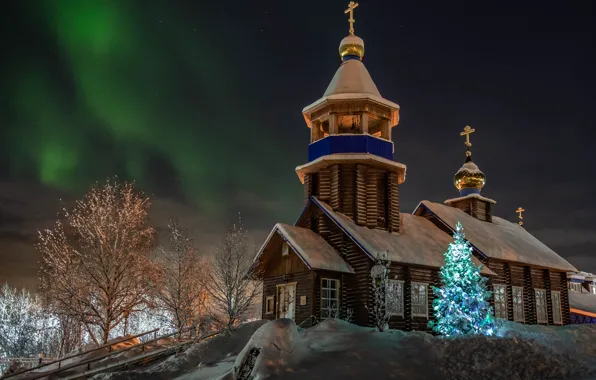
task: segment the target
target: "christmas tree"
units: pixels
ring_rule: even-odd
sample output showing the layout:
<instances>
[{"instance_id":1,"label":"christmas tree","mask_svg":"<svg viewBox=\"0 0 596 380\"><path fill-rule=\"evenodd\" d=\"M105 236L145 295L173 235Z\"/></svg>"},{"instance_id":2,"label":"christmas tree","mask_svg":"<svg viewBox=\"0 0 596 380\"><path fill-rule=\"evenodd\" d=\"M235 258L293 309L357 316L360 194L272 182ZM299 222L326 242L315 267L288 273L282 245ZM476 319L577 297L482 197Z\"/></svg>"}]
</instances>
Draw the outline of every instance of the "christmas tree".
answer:
<instances>
[{"instance_id":1,"label":"christmas tree","mask_svg":"<svg viewBox=\"0 0 596 380\"><path fill-rule=\"evenodd\" d=\"M452 336L472 334L494 335L494 325L493 310L489 303L491 292L487 290L486 283L488 279L480 275L481 266L475 266L472 260L472 249L466 240L462 225L458 221L454 238L454 242L450 243L448 251L445 255L445 264L440 271L441 279L444 285L439 288L433 286L433 291L436 297L433 303L433 307L436 320L429 323L433 330L445 336Z\"/></svg>"}]
</instances>

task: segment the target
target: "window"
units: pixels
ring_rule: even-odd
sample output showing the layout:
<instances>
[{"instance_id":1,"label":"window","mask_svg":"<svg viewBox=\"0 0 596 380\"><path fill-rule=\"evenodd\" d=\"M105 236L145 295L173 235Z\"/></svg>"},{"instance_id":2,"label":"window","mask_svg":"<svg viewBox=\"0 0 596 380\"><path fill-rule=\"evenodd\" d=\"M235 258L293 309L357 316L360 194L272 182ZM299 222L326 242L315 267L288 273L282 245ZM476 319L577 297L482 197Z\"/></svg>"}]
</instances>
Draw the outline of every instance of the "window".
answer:
<instances>
[{"instance_id":1,"label":"window","mask_svg":"<svg viewBox=\"0 0 596 380\"><path fill-rule=\"evenodd\" d=\"M535 289L536 308L537 322L540 323L548 323L547 303L546 300L546 290L542 289Z\"/></svg>"},{"instance_id":2,"label":"window","mask_svg":"<svg viewBox=\"0 0 596 380\"><path fill-rule=\"evenodd\" d=\"M582 292L581 291L582 284L581 283L571 282L568 284L570 285L569 289L572 291L578 292Z\"/></svg>"},{"instance_id":3,"label":"window","mask_svg":"<svg viewBox=\"0 0 596 380\"><path fill-rule=\"evenodd\" d=\"M559 291L553 291L551 292L551 296L553 315L553 323L556 324L562 324L561 302L561 298L560 293Z\"/></svg>"},{"instance_id":4,"label":"window","mask_svg":"<svg viewBox=\"0 0 596 380\"><path fill-rule=\"evenodd\" d=\"M282 256L286 256L289 255L289 246L285 240L282 244Z\"/></svg>"},{"instance_id":5,"label":"window","mask_svg":"<svg viewBox=\"0 0 596 380\"><path fill-rule=\"evenodd\" d=\"M495 318L499 318L506 319L508 318L507 311L507 294L505 285L493 285L494 291Z\"/></svg>"},{"instance_id":6,"label":"window","mask_svg":"<svg viewBox=\"0 0 596 380\"><path fill-rule=\"evenodd\" d=\"M590 291L592 294L596 294L596 285L590 285Z\"/></svg>"},{"instance_id":7,"label":"window","mask_svg":"<svg viewBox=\"0 0 596 380\"><path fill-rule=\"evenodd\" d=\"M418 283L412 282L411 287L412 316L424 317L428 317L427 308L427 284L422 283Z\"/></svg>"},{"instance_id":8,"label":"window","mask_svg":"<svg viewBox=\"0 0 596 380\"><path fill-rule=\"evenodd\" d=\"M524 288L516 286L512 286L513 313L514 321L519 322L525 322L524 315L523 289Z\"/></svg>"},{"instance_id":9,"label":"window","mask_svg":"<svg viewBox=\"0 0 596 380\"><path fill-rule=\"evenodd\" d=\"M339 280L323 278L321 282L321 319L332 318L336 316L339 309Z\"/></svg>"},{"instance_id":10,"label":"window","mask_svg":"<svg viewBox=\"0 0 596 380\"><path fill-rule=\"evenodd\" d=\"M266 314L273 314L275 310L274 296L267 296L266 299Z\"/></svg>"},{"instance_id":11,"label":"window","mask_svg":"<svg viewBox=\"0 0 596 380\"><path fill-rule=\"evenodd\" d=\"M403 281L399 280L389 280L386 291L385 295L385 299L387 310L391 315L399 316L403 316Z\"/></svg>"}]
</instances>

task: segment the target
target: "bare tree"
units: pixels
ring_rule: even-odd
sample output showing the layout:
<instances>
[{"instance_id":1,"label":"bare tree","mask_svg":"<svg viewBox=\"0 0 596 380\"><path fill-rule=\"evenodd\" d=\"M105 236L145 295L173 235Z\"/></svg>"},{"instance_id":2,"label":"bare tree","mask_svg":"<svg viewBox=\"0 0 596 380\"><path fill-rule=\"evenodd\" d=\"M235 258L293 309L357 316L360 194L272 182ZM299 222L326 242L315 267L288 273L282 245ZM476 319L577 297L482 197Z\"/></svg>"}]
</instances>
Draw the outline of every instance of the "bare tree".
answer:
<instances>
[{"instance_id":1,"label":"bare tree","mask_svg":"<svg viewBox=\"0 0 596 380\"><path fill-rule=\"evenodd\" d=\"M260 274L253 271L253 261L255 252L250 249L248 235L242 224L240 216L238 223L232 229L226 232L220 246L215 255L210 272L207 276L206 289L210 298L209 302L212 316L229 331L233 329L235 323L248 312L258 299L260 295L260 283L256 280Z\"/></svg>"},{"instance_id":2,"label":"bare tree","mask_svg":"<svg viewBox=\"0 0 596 380\"><path fill-rule=\"evenodd\" d=\"M151 203L149 198L135 190L132 183L119 183L114 180L108 180L102 185L96 184L71 210L64 209L54 228L40 232L40 242L37 246L42 255L41 290L57 313L73 318L82 323L93 340L98 343L94 330L99 330L101 340L105 342L109 339L111 330L145 302L146 284L153 272L149 268L148 255L153 248L155 237L154 230L148 224L148 212Z\"/></svg>"},{"instance_id":3,"label":"bare tree","mask_svg":"<svg viewBox=\"0 0 596 380\"><path fill-rule=\"evenodd\" d=\"M155 261L158 275L156 282L152 286L152 295L158 307L164 311L172 327L179 331L191 326L200 319L206 295L203 278L207 271L207 267L198 250L193 247L192 239L184 229L179 225L175 219L171 219L169 225L169 246L165 248L161 245L158 249L158 255Z\"/></svg>"}]
</instances>

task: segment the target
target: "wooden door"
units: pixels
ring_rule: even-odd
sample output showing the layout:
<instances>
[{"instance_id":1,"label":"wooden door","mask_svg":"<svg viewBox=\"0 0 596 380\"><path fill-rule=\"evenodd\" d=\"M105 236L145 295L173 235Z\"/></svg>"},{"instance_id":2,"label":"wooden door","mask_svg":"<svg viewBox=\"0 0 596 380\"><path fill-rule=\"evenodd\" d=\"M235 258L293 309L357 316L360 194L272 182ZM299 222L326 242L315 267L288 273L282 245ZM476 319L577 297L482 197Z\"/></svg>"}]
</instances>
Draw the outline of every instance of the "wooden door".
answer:
<instances>
[{"instance_id":1,"label":"wooden door","mask_svg":"<svg viewBox=\"0 0 596 380\"><path fill-rule=\"evenodd\" d=\"M294 283L292 284L286 284L278 286L278 294L277 298L278 302L277 308L278 314L278 318L284 318L295 319L295 302L296 284Z\"/></svg>"}]
</instances>

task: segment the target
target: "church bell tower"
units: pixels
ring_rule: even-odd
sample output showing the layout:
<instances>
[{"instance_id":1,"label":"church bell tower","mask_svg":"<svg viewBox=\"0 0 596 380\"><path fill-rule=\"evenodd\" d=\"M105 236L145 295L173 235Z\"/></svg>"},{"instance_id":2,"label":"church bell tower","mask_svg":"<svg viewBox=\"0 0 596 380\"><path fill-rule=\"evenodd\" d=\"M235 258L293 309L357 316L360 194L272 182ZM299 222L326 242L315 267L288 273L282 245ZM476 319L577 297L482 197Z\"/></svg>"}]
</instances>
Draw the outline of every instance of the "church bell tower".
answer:
<instances>
[{"instance_id":1,"label":"church bell tower","mask_svg":"<svg viewBox=\"0 0 596 380\"><path fill-rule=\"evenodd\" d=\"M406 166L393 160L394 145L391 139L392 128L399 123L399 106L383 98L362 61L365 49L363 40L354 34L354 9L359 5L351 1L345 13L349 13L350 33L340 42L339 53L342 62L321 98L304 108L302 112L307 125L311 132L307 163L295 169L304 187L305 202L313 195L327 203L334 211L342 213L352 219L359 225L398 233L400 229L399 198L399 185L404 182ZM326 229L323 224L319 229Z\"/></svg>"}]
</instances>

